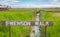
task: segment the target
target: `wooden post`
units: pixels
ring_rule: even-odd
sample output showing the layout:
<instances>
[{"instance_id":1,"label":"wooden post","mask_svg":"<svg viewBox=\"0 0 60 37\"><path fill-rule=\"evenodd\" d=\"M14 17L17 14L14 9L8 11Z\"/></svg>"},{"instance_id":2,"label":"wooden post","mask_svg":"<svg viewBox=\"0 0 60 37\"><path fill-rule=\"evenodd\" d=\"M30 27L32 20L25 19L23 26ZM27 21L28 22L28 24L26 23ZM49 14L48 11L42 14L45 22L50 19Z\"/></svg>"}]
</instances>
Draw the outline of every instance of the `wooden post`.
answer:
<instances>
[{"instance_id":1,"label":"wooden post","mask_svg":"<svg viewBox=\"0 0 60 37\"><path fill-rule=\"evenodd\" d=\"M47 37L47 26L45 26L45 37Z\"/></svg>"},{"instance_id":2,"label":"wooden post","mask_svg":"<svg viewBox=\"0 0 60 37\"><path fill-rule=\"evenodd\" d=\"M12 29L9 23L9 37L12 37ZM9 17L9 20L11 20L11 17Z\"/></svg>"},{"instance_id":3,"label":"wooden post","mask_svg":"<svg viewBox=\"0 0 60 37\"><path fill-rule=\"evenodd\" d=\"M9 27L9 37L11 37L12 34L11 31L12 30L10 24Z\"/></svg>"}]
</instances>

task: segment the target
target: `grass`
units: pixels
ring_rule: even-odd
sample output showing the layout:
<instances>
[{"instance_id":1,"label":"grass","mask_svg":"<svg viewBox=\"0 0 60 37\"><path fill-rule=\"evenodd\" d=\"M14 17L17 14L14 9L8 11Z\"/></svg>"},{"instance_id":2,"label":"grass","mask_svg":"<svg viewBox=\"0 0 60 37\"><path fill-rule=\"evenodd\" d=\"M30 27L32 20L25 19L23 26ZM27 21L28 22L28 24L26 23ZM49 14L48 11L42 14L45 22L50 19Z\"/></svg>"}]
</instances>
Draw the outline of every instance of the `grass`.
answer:
<instances>
[{"instance_id":1,"label":"grass","mask_svg":"<svg viewBox=\"0 0 60 37\"><path fill-rule=\"evenodd\" d=\"M33 11L29 10L9 10L7 11L0 11L0 21L7 20L32 20ZM28 26L13 26L11 27L12 29L12 37L27 37L25 36L30 34L27 32L30 32L30 27ZM8 37L9 31L9 27L7 26L1 26L0 29L0 33L1 37ZM2 31L4 32L1 32ZM1 33L2 33L2 34L1 35Z\"/></svg>"},{"instance_id":2,"label":"grass","mask_svg":"<svg viewBox=\"0 0 60 37\"><path fill-rule=\"evenodd\" d=\"M47 20L45 21L49 20L47 21L53 21L53 26L48 26L47 29L47 33L48 37L60 37L60 26L59 28L60 24L59 21L60 23L60 16L56 15L58 16L52 16L56 13L54 12L43 12L42 10L42 13L45 13L41 15L44 17L40 17L43 19L41 20ZM58 13L58 12L57 11L57 13ZM43 31L43 30L42 29L42 31Z\"/></svg>"},{"instance_id":3,"label":"grass","mask_svg":"<svg viewBox=\"0 0 60 37\"><path fill-rule=\"evenodd\" d=\"M19 10L12 10L4 11L0 11L0 21L5 20L32 20L32 17L35 17L32 15L35 15L35 12L34 14L35 10L30 9L32 10L26 9L21 9ZM48 26L47 29L47 33L48 37L60 37L60 17L54 16L53 17L54 12L41 11L41 20L49 21L53 21L54 25L53 23L53 26ZM12 37L26 37L28 35L29 36L31 30L31 26L11 26L12 30ZM9 27L7 26L1 26L1 23L0 25L0 37L8 37L9 35ZM42 34L41 32L42 36L43 37L44 37L44 26L42 26L41 30Z\"/></svg>"}]
</instances>

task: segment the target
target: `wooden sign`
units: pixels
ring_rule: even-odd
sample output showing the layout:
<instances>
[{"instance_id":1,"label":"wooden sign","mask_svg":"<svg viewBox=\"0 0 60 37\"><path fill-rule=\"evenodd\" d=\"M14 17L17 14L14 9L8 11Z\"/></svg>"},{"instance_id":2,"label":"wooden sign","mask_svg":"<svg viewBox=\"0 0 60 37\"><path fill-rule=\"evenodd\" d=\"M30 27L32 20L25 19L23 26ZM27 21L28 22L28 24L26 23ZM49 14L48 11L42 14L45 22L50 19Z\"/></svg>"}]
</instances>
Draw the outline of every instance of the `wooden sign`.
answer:
<instances>
[{"instance_id":1,"label":"wooden sign","mask_svg":"<svg viewBox=\"0 0 60 37\"><path fill-rule=\"evenodd\" d=\"M9 26L48 26L53 25L53 22L51 21L2 21L2 24L7 26L11 25Z\"/></svg>"}]
</instances>

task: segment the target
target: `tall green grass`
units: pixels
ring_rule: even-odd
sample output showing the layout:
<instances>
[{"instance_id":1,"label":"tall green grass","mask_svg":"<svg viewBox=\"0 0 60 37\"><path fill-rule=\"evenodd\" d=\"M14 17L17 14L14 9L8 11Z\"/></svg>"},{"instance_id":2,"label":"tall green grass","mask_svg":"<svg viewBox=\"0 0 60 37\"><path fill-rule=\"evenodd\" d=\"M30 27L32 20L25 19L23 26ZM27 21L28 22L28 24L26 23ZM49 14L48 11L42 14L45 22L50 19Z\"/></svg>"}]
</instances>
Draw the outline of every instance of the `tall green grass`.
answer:
<instances>
[{"instance_id":1,"label":"tall green grass","mask_svg":"<svg viewBox=\"0 0 60 37\"><path fill-rule=\"evenodd\" d=\"M35 17L32 15L35 15L35 10L23 9L19 9L21 10L12 10L4 11L0 11L0 21L7 20L32 20L32 17ZM54 16L53 17L54 12L41 11L41 18L40 16L41 20L49 21L53 21L54 25L53 23L53 26L48 26L47 31L47 36L50 37L60 37L60 17ZM25 37L29 36L31 29L31 27L29 26L11 26L12 30L12 37ZM8 37L9 35L9 26L1 26L1 23L0 26L0 37ZM42 26L41 31L42 37L44 37L45 33L44 35L44 26Z\"/></svg>"},{"instance_id":2,"label":"tall green grass","mask_svg":"<svg viewBox=\"0 0 60 37\"><path fill-rule=\"evenodd\" d=\"M47 36L50 37L60 37L60 16L56 15L58 16L54 16L53 17L54 13L59 13L57 12L49 12L45 11L47 12L42 11L42 13L41 17L42 15L41 20L49 21L53 21L53 25L51 26L47 26ZM43 30L42 29L42 31L43 31ZM43 35L42 34L42 36L43 36Z\"/></svg>"},{"instance_id":3,"label":"tall green grass","mask_svg":"<svg viewBox=\"0 0 60 37\"><path fill-rule=\"evenodd\" d=\"M31 22L32 18L33 12L32 10L10 10L6 11L0 11L0 21L9 20L15 20L13 21L18 20L24 20L29 21L30 20ZM12 37L25 37L30 34L30 30L31 32L30 28L31 30L30 26L11 26L12 32ZM0 26L0 37L8 37L9 35L9 27L7 26ZM1 25L1 24L0 23L0 25Z\"/></svg>"}]
</instances>

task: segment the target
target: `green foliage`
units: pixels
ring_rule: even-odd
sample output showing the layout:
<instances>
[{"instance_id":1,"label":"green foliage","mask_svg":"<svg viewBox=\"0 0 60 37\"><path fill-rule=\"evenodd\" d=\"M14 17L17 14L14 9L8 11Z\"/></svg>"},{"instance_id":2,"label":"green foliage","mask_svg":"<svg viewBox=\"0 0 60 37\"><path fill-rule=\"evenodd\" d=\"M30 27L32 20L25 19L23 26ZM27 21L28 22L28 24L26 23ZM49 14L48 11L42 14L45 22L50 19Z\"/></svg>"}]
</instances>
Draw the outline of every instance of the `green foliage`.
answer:
<instances>
[{"instance_id":1,"label":"green foliage","mask_svg":"<svg viewBox=\"0 0 60 37\"><path fill-rule=\"evenodd\" d=\"M4 11L0 11L0 21L3 20L1 21L6 20L32 20L32 17L34 17L35 13L36 10L28 9L21 9L17 10L12 10ZM54 16L53 17L54 12L41 11L41 18L40 16L41 20L52 21L53 21L54 25L53 23L53 26L48 26L47 31L47 33L48 37L60 37L60 17ZM31 26L11 26L11 31L12 29L11 33L12 31L12 37L26 37L28 35L29 36L31 30ZM0 23L0 37L9 37L9 26L2 26ZM45 35L44 30L44 26L42 26L41 29L41 33L42 37L46 36Z\"/></svg>"},{"instance_id":2,"label":"green foliage","mask_svg":"<svg viewBox=\"0 0 60 37\"><path fill-rule=\"evenodd\" d=\"M44 12L42 10L42 15L40 16L44 16L40 18L43 20L49 21L53 21L53 26L48 26L47 29L47 36L50 37L60 37L60 16L56 15L58 16L54 16L54 13L59 13L57 12L46 12L48 11ZM42 32L44 32L44 27L42 27ZM42 36L44 37L43 34Z\"/></svg>"},{"instance_id":3,"label":"green foliage","mask_svg":"<svg viewBox=\"0 0 60 37\"><path fill-rule=\"evenodd\" d=\"M15 20L13 21L18 20L28 20L26 21L31 20L32 20L33 11L32 10L28 10L22 9L24 10L20 9L22 10L12 10L4 11L0 11L0 21L7 20ZM12 29L11 33L12 31L12 37L25 37L30 34L30 28L32 27L26 26L11 26L11 31ZM0 34L1 36L0 37L8 37L9 35L9 27L6 26L2 26L0 23Z\"/></svg>"}]
</instances>

